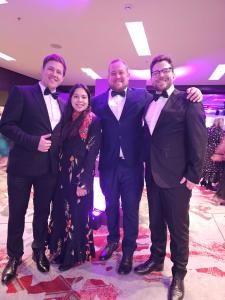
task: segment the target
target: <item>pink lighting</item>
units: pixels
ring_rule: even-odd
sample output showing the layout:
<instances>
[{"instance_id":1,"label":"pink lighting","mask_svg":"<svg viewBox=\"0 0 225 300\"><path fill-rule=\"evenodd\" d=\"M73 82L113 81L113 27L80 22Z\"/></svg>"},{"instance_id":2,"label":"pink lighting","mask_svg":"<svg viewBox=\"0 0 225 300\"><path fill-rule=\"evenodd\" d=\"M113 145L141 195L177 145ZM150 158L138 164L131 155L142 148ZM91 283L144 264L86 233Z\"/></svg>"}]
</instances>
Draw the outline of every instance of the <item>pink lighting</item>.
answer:
<instances>
[{"instance_id":1,"label":"pink lighting","mask_svg":"<svg viewBox=\"0 0 225 300\"><path fill-rule=\"evenodd\" d=\"M102 211L105 211L105 207L106 208L104 195L102 194L101 189L99 183L99 177L94 177L94 205L93 205L95 209Z\"/></svg>"},{"instance_id":2,"label":"pink lighting","mask_svg":"<svg viewBox=\"0 0 225 300\"><path fill-rule=\"evenodd\" d=\"M140 79L149 80L151 76L150 74L150 70L148 69L141 70L135 69L131 70L130 69L130 74L132 79ZM189 66L183 66L185 67L181 67L175 68L174 72L177 78L179 78L185 76L193 71L191 67Z\"/></svg>"},{"instance_id":3,"label":"pink lighting","mask_svg":"<svg viewBox=\"0 0 225 300\"><path fill-rule=\"evenodd\" d=\"M190 66L180 66L182 67L178 67L174 69L174 74L175 72L176 77L182 77L187 75L191 73L192 69Z\"/></svg>"},{"instance_id":4,"label":"pink lighting","mask_svg":"<svg viewBox=\"0 0 225 300\"><path fill-rule=\"evenodd\" d=\"M148 69L144 70L131 70L129 71L132 79L143 79L148 80L150 77L150 70Z\"/></svg>"}]
</instances>

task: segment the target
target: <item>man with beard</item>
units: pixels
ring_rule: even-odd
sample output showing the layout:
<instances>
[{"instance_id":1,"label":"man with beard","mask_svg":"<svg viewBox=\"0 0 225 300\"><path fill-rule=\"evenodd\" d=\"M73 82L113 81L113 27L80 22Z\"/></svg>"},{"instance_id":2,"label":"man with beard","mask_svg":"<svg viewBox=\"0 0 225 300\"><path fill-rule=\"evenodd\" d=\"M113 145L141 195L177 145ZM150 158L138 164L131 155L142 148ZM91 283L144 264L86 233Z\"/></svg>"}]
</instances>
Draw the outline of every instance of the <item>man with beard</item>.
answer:
<instances>
[{"instance_id":1,"label":"man with beard","mask_svg":"<svg viewBox=\"0 0 225 300\"><path fill-rule=\"evenodd\" d=\"M184 277L187 271L186 267L188 262L189 250L189 204L192 190L195 184L199 182L201 175L207 141L207 134L205 124L205 115L202 103L193 103L186 100L186 93L176 90L173 84L175 77L173 64L171 58L164 55L160 55L154 58L150 66L152 86L157 90L154 98L147 104L144 112L145 128L144 140L146 169L146 183L148 199L151 237L151 253L150 257L146 262L135 267L134 272L141 275L150 273L154 271L162 271L166 252L167 232L167 225L170 233L170 239L171 259L173 263L172 271L173 279L169 291L169 299L183 299L184 295Z\"/></svg>"},{"instance_id":2,"label":"man with beard","mask_svg":"<svg viewBox=\"0 0 225 300\"><path fill-rule=\"evenodd\" d=\"M107 244L100 256L100 260L104 261L109 259L118 247L120 238L120 197L121 199L123 214L123 225L124 235L122 243L122 249L123 255L118 270L118 274L129 274L132 268L133 254L136 248L136 241L138 234L138 225L139 203L141 198L143 186L143 172L142 149L141 145L143 136L142 119L145 105L153 97L144 89L138 89L128 88L129 76L129 72L127 63L120 59L115 59L109 64L108 71L108 81L110 89L92 99L92 111L101 119L102 127L102 142L100 152L99 166L100 176L100 185L106 200L106 207L107 223L109 234L107 238ZM189 89L188 99L195 100L199 100L202 96L200 91L194 87Z\"/></svg>"}]
</instances>

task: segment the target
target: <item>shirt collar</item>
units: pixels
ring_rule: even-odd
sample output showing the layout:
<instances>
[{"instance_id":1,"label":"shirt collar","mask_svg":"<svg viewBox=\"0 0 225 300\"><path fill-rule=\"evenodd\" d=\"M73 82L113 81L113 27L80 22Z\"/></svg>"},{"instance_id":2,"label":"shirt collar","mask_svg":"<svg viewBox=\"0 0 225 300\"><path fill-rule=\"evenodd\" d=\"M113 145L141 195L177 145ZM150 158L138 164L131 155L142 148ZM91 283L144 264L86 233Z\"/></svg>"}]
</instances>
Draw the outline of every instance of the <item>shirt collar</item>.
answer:
<instances>
[{"instance_id":1,"label":"shirt collar","mask_svg":"<svg viewBox=\"0 0 225 300\"><path fill-rule=\"evenodd\" d=\"M47 95L44 95L44 92L46 88L46 85L45 87L41 81L39 81L39 85L41 89L43 95L45 96ZM55 91L51 91L52 93L56 92L56 89Z\"/></svg>"},{"instance_id":2,"label":"shirt collar","mask_svg":"<svg viewBox=\"0 0 225 300\"><path fill-rule=\"evenodd\" d=\"M175 89L174 85L172 84L167 90L167 91L169 98Z\"/></svg>"}]
</instances>

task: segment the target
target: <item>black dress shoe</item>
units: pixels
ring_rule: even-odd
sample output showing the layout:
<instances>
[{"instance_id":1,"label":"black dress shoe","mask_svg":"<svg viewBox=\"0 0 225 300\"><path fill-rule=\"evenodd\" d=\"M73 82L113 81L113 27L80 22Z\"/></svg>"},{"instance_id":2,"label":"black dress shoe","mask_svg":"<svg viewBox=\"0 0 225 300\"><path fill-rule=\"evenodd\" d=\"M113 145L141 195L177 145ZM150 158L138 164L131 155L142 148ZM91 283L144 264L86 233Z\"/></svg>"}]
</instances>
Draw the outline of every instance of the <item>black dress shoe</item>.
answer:
<instances>
[{"instance_id":1,"label":"black dress shoe","mask_svg":"<svg viewBox=\"0 0 225 300\"><path fill-rule=\"evenodd\" d=\"M155 263L150 257L150 259L143 263L139 265L134 268L134 272L137 274L142 275L148 274L152 272L158 272L163 270L164 264L165 263L158 264L160 263Z\"/></svg>"},{"instance_id":2,"label":"black dress shoe","mask_svg":"<svg viewBox=\"0 0 225 300\"><path fill-rule=\"evenodd\" d=\"M184 283L183 279L177 278L178 277L173 277L173 278L169 291L168 296L168 300L182 300L184 297Z\"/></svg>"},{"instance_id":3,"label":"black dress shoe","mask_svg":"<svg viewBox=\"0 0 225 300\"><path fill-rule=\"evenodd\" d=\"M33 253L32 259L36 262L37 268L40 272L48 272L50 267L50 263L47 258L45 254L45 251L41 250L34 250Z\"/></svg>"},{"instance_id":4,"label":"black dress shoe","mask_svg":"<svg viewBox=\"0 0 225 300\"><path fill-rule=\"evenodd\" d=\"M110 242L112 243L108 243L101 253L99 259L99 260L103 261L107 260L111 257L113 253L118 247L118 242L112 242L114 243Z\"/></svg>"},{"instance_id":5,"label":"black dress shoe","mask_svg":"<svg viewBox=\"0 0 225 300\"><path fill-rule=\"evenodd\" d=\"M15 278L16 274L17 268L21 263L22 262L21 258L10 257L8 262L5 267L2 273L2 278L1 280L3 284L8 284L11 280Z\"/></svg>"},{"instance_id":6,"label":"black dress shoe","mask_svg":"<svg viewBox=\"0 0 225 300\"><path fill-rule=\"evenodd\" d=\"M123 255L123 256L118 269L118 273L122 275L125 275L131 272L132 268L133 255Z\"/></svg>"}]
</instances>

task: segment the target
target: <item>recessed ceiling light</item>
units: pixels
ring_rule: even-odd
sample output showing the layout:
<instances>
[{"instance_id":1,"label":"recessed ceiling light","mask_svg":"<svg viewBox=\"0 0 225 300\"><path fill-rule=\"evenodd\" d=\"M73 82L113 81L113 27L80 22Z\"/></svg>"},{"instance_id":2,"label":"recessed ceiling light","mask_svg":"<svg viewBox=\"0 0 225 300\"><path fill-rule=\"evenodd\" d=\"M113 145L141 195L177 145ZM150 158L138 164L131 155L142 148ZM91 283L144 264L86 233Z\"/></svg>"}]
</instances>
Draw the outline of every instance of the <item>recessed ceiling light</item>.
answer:
<instances>
[{"instance_id":1,"label":"recessed ceiling light","mask_svg":"<svg viewBox=\"0 0 225 300\"><path fill-rule=\"evenodd\" d=\"M54 43L50 44L51 47L56 49L60 49L63 47L61 45L56 43Z\"/></svg>"},{"instance_id":2,"label":"recessed ceiling light","mask_svg":"<svg viewBox=\"0 0 225 300\"><path fill-rule=\"evenodd\" d=\"M144 56L151 55L147 39L145 32L144 27L142 22L125 22L125 24L129 33L135 48L139 56Z\"/></svg>"},{"instance_id":3,"label":"recessed ceiling light","mask_svg":"<svg viewBox=\"0 0 225 300\"><path fill-rule=\"evenodd\" d=\"M0 4L5 4L9 2L6 0L0 0Z\"/></svg>"},{"instance_id":4,"label":"recessed ceiling light","mask_svg":"<svg viewBox=\"0 0 225 300\"><path fill-rule=\"evenodd\" d=\"M81 70L89 76L94 79L101 79L101 77L90 68L81 68Z\"/></svg>"},{"instance_id":5,"label":"recessed ceiling light","mask_svg":"<svg viewBox=\"0 0 225 300\"><path fill-rule=\"evenodd\" d=\"M225 73L225 64L219 64L214 71L210 77L209 80L219 80Z\"/></svg>"},{"instance_id":6,"label":"recessed ceiling light","mask_svg":"<svg viewBox=\"0 0 225 300\"><path fill-rule=\"evenodd\" d=\"M127 3L124 5L124 9L127 10L131 10L133 6L131 3Z\"/></svg>"},{"instance_id":7,"label":"recessed ceiling light","mask_svg":"<svg viewBox=\"0 0 225 300\"><path fill-rule=\"evenodd\" d=\"M14 61L15 59L5 54L0 52L0 58L1 58L8 61Z\"/></svg>"}]
</instances>

